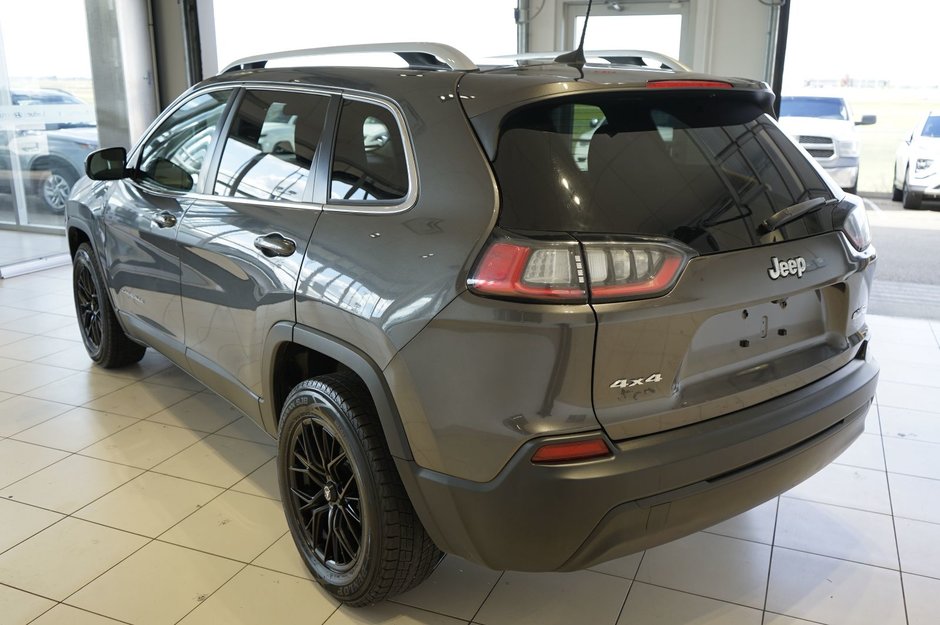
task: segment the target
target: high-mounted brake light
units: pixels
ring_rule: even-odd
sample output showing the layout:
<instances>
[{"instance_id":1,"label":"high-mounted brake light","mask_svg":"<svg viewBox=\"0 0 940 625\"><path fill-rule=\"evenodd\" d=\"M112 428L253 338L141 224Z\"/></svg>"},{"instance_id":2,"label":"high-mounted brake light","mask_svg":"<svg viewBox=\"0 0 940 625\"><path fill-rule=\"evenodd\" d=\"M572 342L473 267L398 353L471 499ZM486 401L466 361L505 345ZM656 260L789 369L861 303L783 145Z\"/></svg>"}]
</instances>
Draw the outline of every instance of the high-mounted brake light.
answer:
<instances>
[{"instance_id":1,"label":"high-mounted brake light","mask_svg":"<svg viewBox=\"0 0 940 625\"><path fill-rule=\"evenodd\" d=\"M605 441L599 438L569 442L549 443L540 447L532 457L532 463L553 463L574 462L600 458L612 455Z\"/></svg>"},{"instance_id":2,"label":"high-mounted brake light","mask_svg":"<svg viewBox=\"0 0 940 625\"><path fill-rule=\"evenodd\" d=\"M543 240L501 237L490 242L467 282L473 292L492 297L562 303L600 302L642 299L664 295L674 286L690 255L686 251L664 242L648 240L619 241L615 240L587 241L583 247L573 240Z\"/></svg>"},{"instance_id":3,"label":"high-mounted brake light","mask_svg":"<svg viewBox=\"0 0 940 625\"><path fill-rule=\"evenodd\" d=\"M655 80L647 82L647 88L693 88L716 89L730 89L734 87L731 83L720 81L698 80Z\"/></svg>"}]
</instances>

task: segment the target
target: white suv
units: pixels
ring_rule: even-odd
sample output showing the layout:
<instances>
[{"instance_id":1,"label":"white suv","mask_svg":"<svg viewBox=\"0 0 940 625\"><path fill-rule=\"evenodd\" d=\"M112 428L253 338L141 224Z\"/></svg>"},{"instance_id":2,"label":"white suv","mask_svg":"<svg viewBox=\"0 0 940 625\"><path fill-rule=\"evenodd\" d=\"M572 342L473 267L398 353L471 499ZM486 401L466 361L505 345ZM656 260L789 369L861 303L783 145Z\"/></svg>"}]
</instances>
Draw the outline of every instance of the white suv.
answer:
<instances>
[{"instance_id":1,"label":"white suv","mask_svg":"<svg viewBox=\"0 0 940 625\"><path fill-rule=\"evenodd\" d=\"M931 200L940 200L940 111L934 111L923 118L899 146L897 151L894 171L893 200L902 202L904 209L919 209L924 199Z\"/></svg>"},{"instance_id":2,"label":"white suv","mask_svg":"<svg viewBox=\"0 0 940 625\"><path fill-rule=\"evenodd\" d=\"M808 152L845 191L856 193L859 170L859 145L855 131L856 125L868 125L876 123L876 115L864 115L859 121L854 121L849 106L842 97L832 96L782 96L779 121L785 132Z\"/></svg>"}]
</instances>

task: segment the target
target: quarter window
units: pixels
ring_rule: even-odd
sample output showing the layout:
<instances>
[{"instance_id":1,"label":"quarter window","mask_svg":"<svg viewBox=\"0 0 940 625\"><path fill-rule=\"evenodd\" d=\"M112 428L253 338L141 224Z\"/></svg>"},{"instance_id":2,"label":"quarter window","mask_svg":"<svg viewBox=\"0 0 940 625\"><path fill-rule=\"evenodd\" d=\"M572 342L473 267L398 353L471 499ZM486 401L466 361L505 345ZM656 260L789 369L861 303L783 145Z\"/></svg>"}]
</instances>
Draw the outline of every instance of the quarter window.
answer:
<instances>
[{"instance_id":1,"label":"quarter window","mask_svg":"<svg viewBox=\"0 0 940 625\"><path fill-rule=\"evenodd\" d=\"M197 96L187 101L165 120L144 144L138 166L138 179L147 184L171 191L190 191L196 186L214 134L232 90L219 90Z\"/></svg>"},{"instance_id":2,"label":"quarter window","mask_svg":"<svg viewBox=\"0 0 940 625\"><path fill-rule=\"evenodd\" d=\"M240 103L224 145L214 190L215 195L268 200L302 201L313 161L324 127L329 101L328 96L297 92L283 92L264 90L248 90Z\"/></svg>"},{"instance_id":3,"label":"quarter window","mask_svg":"<svg viewBox=\"0 0 940 625\"><path fill-rule=\"evenodd\" d=\"M377 105L353 100L346 100L342 108L331 170L330 199L340 201L385 202L403 199L408 193L408 177L406 159L400 131L393 115L388 109Z\"/></svg>"}]
</instances>

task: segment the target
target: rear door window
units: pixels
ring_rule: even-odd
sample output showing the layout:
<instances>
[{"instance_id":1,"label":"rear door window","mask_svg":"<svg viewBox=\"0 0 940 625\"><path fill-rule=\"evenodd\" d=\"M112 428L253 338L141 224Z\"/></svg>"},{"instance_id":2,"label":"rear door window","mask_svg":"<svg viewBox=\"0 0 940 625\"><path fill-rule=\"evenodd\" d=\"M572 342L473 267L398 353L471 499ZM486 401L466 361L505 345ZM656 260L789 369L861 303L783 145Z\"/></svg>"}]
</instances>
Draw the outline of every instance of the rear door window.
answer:
<instances>
[{"instance_id":1,"label":"rear door window","mask_svg":"<svg viewBox=\"0 0 940 625\"><path fill-rule=\"evenodd\" d=\"M552 101L518 110L504 120L494 165L502 195L500 224L509 229L664 236L681 241L705 254L761 244L759 224L778 210L812 197L830 198L832 194L813 166L758 106L739 100L720 102L699 97L597 96ZM829 222L818 213L784 226L779 236L793 239L829 229Z\"/></svg>"},{"instance_id":2,"label":"rear door window","mask_svg":"<svg viewBox=\"0 0 940 625\"><path fill-rule=\"evenodd\" d=\"M387 203L403 199L408 195L409 185L407 160L401 133L395 118L390 110L377 104L348 99L342 105L331 169L330 202Z\"/></svg>"},{"instance_id":3,"label":"rear door window","mask_svg":"<svg viewBox=\"0 0 940 625\"><path fill-rule=\"evenodd\" d=\"M310 172L322 135L329 103L329 96L312 93L248 89L240 101L224 144L214 188L215 195L262 200L303 201Z\"/></svg>"}]
</instances>

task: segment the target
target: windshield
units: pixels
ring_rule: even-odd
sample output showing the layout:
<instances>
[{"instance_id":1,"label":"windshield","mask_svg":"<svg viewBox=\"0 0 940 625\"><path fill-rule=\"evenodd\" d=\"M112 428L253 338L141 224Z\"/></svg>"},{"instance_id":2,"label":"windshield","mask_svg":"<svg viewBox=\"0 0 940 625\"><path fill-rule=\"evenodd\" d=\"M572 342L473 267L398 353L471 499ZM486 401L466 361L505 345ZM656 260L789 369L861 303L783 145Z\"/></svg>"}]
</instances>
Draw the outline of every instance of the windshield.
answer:
<instances>
[{"instance_id":1,"label":"windshield","mask_svg":"<svg viewBox=\"0 0 940 625\"><path fill-rule=\"evenodd\" d=\"M940 116L932 116L927 119L921 135L927 137L940 137Z\"/></svg>"},{"instance_id":2,"label":"windshield","mask_svg":"<svg viewBox=\"0 0 940 625\"><path fill-rule=\"evenodd\" d=\"M505 229L649 235L674 238L705 254L762 244L760 223L783 208L811 198L832 198L831 192L812 165L758 106L734 100L719 103L707 98L576 96L524 108L508 116L503 125L494 166L502 194L500 223ZM782 226L780 238L795 238L829 230L826 210Z\"/></svg>"},{"instance_id":3,"label":"windshield","mask_svg":"<svg viewBox=\"0 0 940 625\"><path fill-rule=\"evenodd\" d=\"M811 97L783 97L781 101L780 117L809 117L839 120L848 120L849 116L843 100L839 98Z\"/></svg>"}]
</instances>

